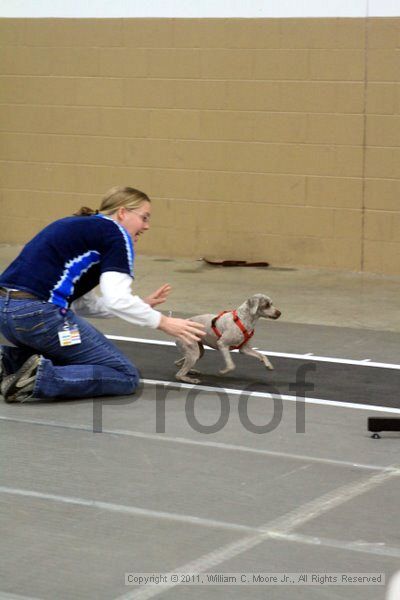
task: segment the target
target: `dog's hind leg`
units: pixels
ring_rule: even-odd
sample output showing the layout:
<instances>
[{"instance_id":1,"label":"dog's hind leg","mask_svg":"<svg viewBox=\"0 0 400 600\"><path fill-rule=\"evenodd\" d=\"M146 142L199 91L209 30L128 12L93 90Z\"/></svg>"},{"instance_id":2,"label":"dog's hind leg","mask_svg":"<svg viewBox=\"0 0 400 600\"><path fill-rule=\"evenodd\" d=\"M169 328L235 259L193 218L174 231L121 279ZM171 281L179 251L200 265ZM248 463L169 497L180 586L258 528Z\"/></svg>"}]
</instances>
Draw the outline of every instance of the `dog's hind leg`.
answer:
<instances>
[{"instance_id":1,"label":"dog's hind leg","mask_svg":"<svg viewBox=\"0 0 400 600\"><path fill-rule=\"evenodd\" d=\"M259 352L258 352L246 344L246 345L242 346L239 351L244 354L256 358L265 365L265 367L269 370L274 370L273 366L267 357Z\"/></svg>"},{"instance_id":2,"label":"dog's hind leg","mask_svg":"<svg viewBox=\"0 0 400 600\"><path fill-rule=\"evenodd\" d=\"M198 342L199 350L200 354L197 360L200 360L203 356L205 352L203 344L200 342ZM190 369L190 371L189 372L193 374L201 375L201 371L200 371L196 369Z\"/></svg>"},{"instance_id":3,"label":"dog's hind leg","mask_svg":"<svg viewBox=\"0 0 400 600\"><path fill-rule=\"evenodd\" d=\"M199 350L200 354L198 359L196 360L200 360L203 356L205 351L202 343L198 342ZM174 364L180 368L183 364L185 360L185 356L182 357L176 361L174 361ZM201 374L201 371L200 371L196 369L190 369L189 373L197 374Z\"/></svg>"},{"instance_id":4,"label":"dog's hind leg","mask_svg":"<svg viewBox=\"0 0 400 600\"><path fill-rule=\"evenodd\" d=\"M189 372L193 373L192 368L197 361L201 356L201 345L196 343L189 346L185 346L185 356L177 362L181 366L180 370L176 373L175 378L179 381L196 384L200 383L200 380L188 376Z\"/></svg>"}]
</instances>

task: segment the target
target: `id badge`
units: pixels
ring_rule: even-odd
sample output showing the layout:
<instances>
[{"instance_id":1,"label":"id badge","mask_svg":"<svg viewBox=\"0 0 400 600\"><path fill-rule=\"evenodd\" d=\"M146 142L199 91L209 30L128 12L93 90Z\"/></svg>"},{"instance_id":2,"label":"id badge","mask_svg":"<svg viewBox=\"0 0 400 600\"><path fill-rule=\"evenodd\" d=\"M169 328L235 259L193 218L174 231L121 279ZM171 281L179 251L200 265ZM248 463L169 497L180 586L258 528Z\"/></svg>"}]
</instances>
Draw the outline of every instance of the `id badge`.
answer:
<instances>
[{"instance_id":1,"label":"id badge","mask_svg":"<svg viewBox=\"0 0 400 600\"><path fill-rule=\"evenodd\" d=\"M81 343L81 339L79 329L77 324L73 324L71 325L67 322L65 322L61 329L58 331L58 335L60 343L60 346L64 347L65 346L69 346L79 344Z\"/></svg>"}]
</instances>

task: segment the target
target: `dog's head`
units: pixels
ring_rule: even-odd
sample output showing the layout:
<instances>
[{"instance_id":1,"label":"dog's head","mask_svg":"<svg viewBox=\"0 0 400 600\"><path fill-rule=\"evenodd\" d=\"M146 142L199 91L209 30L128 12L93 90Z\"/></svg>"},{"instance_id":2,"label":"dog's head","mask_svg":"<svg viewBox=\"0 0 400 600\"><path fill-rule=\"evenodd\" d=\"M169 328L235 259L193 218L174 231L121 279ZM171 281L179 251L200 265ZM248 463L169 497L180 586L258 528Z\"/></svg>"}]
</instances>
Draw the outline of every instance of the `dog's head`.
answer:
<instances>
[{"instance_id":1,"label":"dog's head","mask_svg":"<svg viewBox=\"0 0 400 600\"><path fill-rule=\"evenodd\" d=\"M264 318L277 319L281 316L281 312L273 305L271 298L263 294L255 294L246 301L248 305L249 311L251 316L257 318L261 317Z\"/></svg>"}]
</instances>

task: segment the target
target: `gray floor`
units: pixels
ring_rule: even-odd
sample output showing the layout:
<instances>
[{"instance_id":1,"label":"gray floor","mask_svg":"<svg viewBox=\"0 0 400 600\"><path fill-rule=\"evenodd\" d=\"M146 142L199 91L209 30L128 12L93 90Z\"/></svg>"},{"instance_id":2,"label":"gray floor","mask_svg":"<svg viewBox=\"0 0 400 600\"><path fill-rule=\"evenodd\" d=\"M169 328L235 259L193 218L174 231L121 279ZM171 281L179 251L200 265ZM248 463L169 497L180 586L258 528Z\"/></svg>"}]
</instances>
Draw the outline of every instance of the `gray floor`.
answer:
<instances>
[{"instance_id":1,"label":"gray floor","mask_svg":"<svg viewBox=\"0 0 400 600\"><path fill-rule=\"evenodd\" d=\"M101 401L45 402L18 405L0 404L1 517L0 598L135 600L147 598L230 598L312 599L385 599L386 586L334 585L192 585L146 586L125 585L125 573L267 573L384 573L387 582L400 565L400 533L398 519L400 433L385 434L381 440L371 440L367 431L367 417L382 414L368 409L307 403L305 433L296 433L296 404L287 400L279 426L264 436L245 429L238 415L238 395L227 395L230 411L225 427L206 435L193 421L186 387L144 385L141 396ZM254 292L269 292L283 313L281 321L258 325L254 345L269 351L399 364L400 340L399 279L322 271L213 268L192 260L170 261L142 257L137 263L137 290L143 295L168 280L174 285L174 294L165 309L182 316L234 307ZM221 400L213 391L199 391L195 404L195 419L204 426L216 423L221 413ZM164 340L160 332L137 328L113 319L95 322L106 334ZM272 401L264 397L253 397L248 408L252 422L262 424L272 418ZM0 257L5 265L16 249L3 248Z\"/></svg>"}]
</instances>

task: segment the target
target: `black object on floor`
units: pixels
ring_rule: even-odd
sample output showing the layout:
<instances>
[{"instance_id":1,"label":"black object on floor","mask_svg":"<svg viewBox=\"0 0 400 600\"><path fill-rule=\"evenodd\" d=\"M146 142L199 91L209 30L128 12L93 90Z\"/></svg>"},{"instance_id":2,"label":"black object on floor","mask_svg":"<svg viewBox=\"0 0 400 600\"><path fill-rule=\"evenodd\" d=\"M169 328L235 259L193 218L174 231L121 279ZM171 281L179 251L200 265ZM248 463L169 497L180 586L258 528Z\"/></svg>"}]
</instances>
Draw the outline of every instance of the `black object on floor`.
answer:
<instances>
[{"instance_id":1,"label":"black object on floor","mask_svg":"<svg viewBox=\"0 0 400 600\"><path fill-rule=\"evenodd\" d=\"M371 438L378 439L382 437L378 434L384 431L400 431L400 418L369 417L368 420L368 431L374 432Z\"/></svg>"},{"instance_id":2,"label":"black object on floor","mask_svg":"<svg viewBox=\"0 0 400 600\"><path fill-rule=\"evenodd\" d=\"M213 265L227 267L269 267L270 263L265 261L251 262L244 260L232 260L216 259L202 258L202 260L208 264Z\"/></svg>"}]
</instances>

